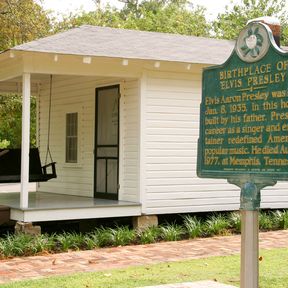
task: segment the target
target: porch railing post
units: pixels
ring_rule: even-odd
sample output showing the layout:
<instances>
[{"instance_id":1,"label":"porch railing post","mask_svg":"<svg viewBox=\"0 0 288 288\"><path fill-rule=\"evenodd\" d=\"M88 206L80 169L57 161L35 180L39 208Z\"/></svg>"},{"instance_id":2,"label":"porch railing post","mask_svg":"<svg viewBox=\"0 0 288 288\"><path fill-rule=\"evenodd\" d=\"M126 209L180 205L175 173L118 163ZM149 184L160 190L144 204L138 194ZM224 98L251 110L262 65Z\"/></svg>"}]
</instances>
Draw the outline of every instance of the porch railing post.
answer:
<instances>
[{"instance_id":1,"label":"porch railing post","mask_svg":"<svg viewBox=\"0 0 288 288\"><path fill-rule=\"evenodd\" d=\"M22 77L23 84L22 89L22 134L21 157L21 181L20 204L20 208L28 208L29 186L29 162L30 140L30 107L31 85L31 75L28 73L24 73Z\"/></svg>"}]
</instances>

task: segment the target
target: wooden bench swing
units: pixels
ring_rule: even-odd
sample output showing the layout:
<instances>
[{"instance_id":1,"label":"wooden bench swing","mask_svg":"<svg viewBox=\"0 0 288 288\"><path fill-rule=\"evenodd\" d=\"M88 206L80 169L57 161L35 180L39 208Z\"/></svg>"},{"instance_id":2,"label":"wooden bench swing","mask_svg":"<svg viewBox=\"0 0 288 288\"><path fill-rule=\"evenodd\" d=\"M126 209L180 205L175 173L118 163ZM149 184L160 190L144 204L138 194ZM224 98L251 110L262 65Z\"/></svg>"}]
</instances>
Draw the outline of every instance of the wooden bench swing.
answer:
<instances>
[{"instance_id":1,"label":"wooden bench swing","mask_svg":"<svg viewBox=\"0 0 288 288\"><path fill-rule=\"evenodd\" d=\"M45 182L53 178L57 178L56 171L56 162L53 162L51 154L49 145L50 139L50 132L51 110L52 86L52 75L50 75L50 97L49 106L48 129L48 133L47 148L45 164L46 165L42 166L39 154L39 148L30 148L29 159L29 182ZM12 149L8 148L9 149L0 149L0 183L14 183L21 182L21 148ZM50 157L51 163L47 164L48 154Z\"/></svg>"}]
</instances>

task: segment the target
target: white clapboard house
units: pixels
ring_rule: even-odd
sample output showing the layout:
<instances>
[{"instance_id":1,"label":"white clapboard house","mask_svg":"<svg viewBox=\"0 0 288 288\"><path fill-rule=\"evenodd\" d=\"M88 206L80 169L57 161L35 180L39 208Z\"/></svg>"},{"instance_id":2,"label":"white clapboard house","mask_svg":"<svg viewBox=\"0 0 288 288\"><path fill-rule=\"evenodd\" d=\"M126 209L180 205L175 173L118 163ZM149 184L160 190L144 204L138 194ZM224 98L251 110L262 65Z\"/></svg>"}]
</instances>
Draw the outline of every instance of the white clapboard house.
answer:
<instances>
[{"instance_id":1,"label":"white clapboard house","mask_svg":"<svg viewBox=\"0 0 288 288\"><path fill-rule=\"evenodd\" d=\"M235 42L229 41L188 36L97 27L85 25L74 29L15 47L0 54L0 93L23 93L22 151L22 163L18 178L21 183L21 193L4 193L0 195L0 204L11 207L10 219L25 222L166 214L208 211L234 210L239 208L239 188L229 184L225 180L201 179L196 176L196 161L199 124L199 109L201 98L201 78L203 67L222 63L229 57ZM42 165L44 164L48 148L56 164L57 177L37 184L37 192L29 193L29 99L31 94L37 97L37 139ZM288 208L287 184L279 183L262 191L262 208ZM8 154L1 150L2 157ZM1 178L5 184L5 175Z\"/></svg>"}]
</instances>

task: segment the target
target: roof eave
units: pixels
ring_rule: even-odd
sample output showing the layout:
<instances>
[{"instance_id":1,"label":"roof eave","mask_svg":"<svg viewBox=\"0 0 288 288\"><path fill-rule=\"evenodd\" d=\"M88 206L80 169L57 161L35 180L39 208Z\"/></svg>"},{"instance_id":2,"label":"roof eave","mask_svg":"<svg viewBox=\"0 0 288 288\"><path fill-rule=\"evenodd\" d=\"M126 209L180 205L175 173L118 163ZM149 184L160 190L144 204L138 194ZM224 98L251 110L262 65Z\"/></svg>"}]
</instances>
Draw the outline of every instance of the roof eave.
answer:
<instances>
[{"instance_id":1,"label":"roof eave","mask_svg":"<svg viewBox=\"0 0 288 288\"><path fill-rule=\"evenodd\" d=\"M100 58L121 59L133 60L137 61L156 61L174 63L192 64L207 65L218 65L223 63L220 61L209 61L211 62L205 61L191 61L183 59L177 59L173 60L165 58L139 57L133 57L125 55L119 55L119 56L100 54L96 55L77 53L65 53L57 51L46 51L28 50L22 49L12 48L6 51L15 51L27 53L33 53L51 55L61 55L70 56L83 57Z\"/></svg>"}]
</instances>

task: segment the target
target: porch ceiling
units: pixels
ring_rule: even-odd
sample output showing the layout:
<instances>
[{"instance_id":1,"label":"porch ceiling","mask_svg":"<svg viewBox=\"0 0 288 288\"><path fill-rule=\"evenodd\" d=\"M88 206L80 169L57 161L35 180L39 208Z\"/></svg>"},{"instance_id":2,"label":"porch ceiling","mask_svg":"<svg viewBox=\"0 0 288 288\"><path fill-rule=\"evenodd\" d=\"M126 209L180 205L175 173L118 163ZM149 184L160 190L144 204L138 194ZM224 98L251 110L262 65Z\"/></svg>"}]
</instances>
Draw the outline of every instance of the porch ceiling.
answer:
<instances>
[{"instance_id":1,"label":"porch ceiling","mask_svg":"<svg viewBox=\"0 0 288 288\"><path fill-rule=\"evenodd\" d=\"M21 93L22 91L22 77L20 76L12 79L10 79L6 81L0 81L0 93ZM50 81L50 75L48 74L31 74L31 94L33 95L37 95L39 90L39 85L41 85ZM68 76L72 78L87 77L96 80L100 80L100 81L105 79L105 77L101 77L83 76Z\"/></svg>"},{"instance_id":2,"label":"porch ceiling","mask_svg":"<svg viewBox=\"0 0 288 288\"><path fill-rule=\"evenodd\" d=\"M21 93L22 91L22 77L15 77L15 78L4 81L0 81L0 93ZM36 95L38 91L38 86L41 82L48 81L48 75L33 74L35 75L31 75L31 94L32 94Z\"/></svg>"}]
</instances>

